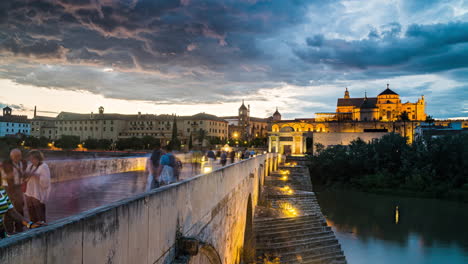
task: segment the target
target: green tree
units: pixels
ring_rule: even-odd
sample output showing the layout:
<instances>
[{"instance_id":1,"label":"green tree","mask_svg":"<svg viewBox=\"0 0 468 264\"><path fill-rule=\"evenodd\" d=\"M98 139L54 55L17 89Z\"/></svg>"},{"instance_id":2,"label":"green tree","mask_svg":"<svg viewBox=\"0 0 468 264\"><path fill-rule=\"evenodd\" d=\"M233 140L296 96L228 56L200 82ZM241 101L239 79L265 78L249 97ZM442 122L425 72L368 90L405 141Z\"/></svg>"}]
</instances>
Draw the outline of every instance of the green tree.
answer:
<instances>
[{"instance_id":1,"label":"green tree","mask_svg":"<svg viewBox=\"0 0 468 264\"><path fill-rule=\"evenodd\" d=\"M435 120L431 115L427 115L426 118L425 122L431 124L433 124Z\"/></svg>"},{"instance_id":2,"label":"green tree","mask_svg":"<svg viewBox=\"0 0 468 264\"><path fill-rule=\"evenodd\" d=\"M200 148L201 148L205 139L207 135L207 134L206 130L205 130L201 128L197 131L197 140L199 144Z\"/></svg>"},{"instance_id":3,"label":"green tree","mask_svg":"<svg viewBox=\"0 0 468 264\"><path fill-rule=\"evenodd\" d=\"M188 149L191 150L193 149L193 137L191 132L190 135L188 145Z\"/></svg>"},{"instance_id":4,"label":"green tree","mask_svg":"<svg viewBox=\"0 0 468 264\"><path fill-rule=\"evenodd\" d=\"M63 134L60 139L55 142L55 146L59 148L66 149L73 149L77 148L78 144L81 144L80 139L78 136L64 135Z\"/></svg>"},{"instance_id":5,"label":"green tree","mask_svg":"<svg viewBox=\"0 0 468 264\"><path fill-rule=\"evenodd\" d=\"M111 140L107 139L99 139L98 142L98 149L105 150L109 150L110 148L112 143Z\"/></svg>"},{"instance_id":6,"label":"green tree","mask_svg":"<svg viewBox=\"0 0 468 264\"><path fill-rule=\"evenodd\" d=\"M85 148L94 150L99 148L98 140L89 138L90 139L88 139L84 141L84 146Z\"/></svg>"},{"instance_id":7,"label":"green tree","mask_svg":"<svg viewBox=\"0 0 468 264\"><path fill-rule=\"evenodd\" d=\"M171 146L173 150L180 150L181 146L181 142L178 137L178 133L176 115L174 115L174 116L172 130L172 134L171 139L169 143Z\"/></svg>"}]
</instances>

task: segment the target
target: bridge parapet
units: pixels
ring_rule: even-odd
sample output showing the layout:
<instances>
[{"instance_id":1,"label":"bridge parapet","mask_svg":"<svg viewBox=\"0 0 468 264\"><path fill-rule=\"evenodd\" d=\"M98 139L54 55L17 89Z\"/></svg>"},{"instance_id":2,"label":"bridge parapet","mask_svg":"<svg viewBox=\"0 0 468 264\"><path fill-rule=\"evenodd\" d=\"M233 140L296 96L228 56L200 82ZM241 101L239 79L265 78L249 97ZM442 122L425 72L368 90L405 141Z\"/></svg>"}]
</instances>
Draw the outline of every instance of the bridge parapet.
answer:
<instances>
[{"instance_id":1,"label":"bridge parapet","mask_svg":"<svg viewBox=\"0 0 468 264\"><path fill-rule=\"evenodd\" d=\"M270 153L236 163L210 173L198 176L127 199L88 211L62 220L45 227L14 236L0 241L0 263L18 264L23 263L65 263L69 264L78 263L171 263L176 255L176 233L186 237L192 237L215 249L223 264L238 263L241 257L244 235L252 230L252 211L258 201L259 193L265 177L270 171L278 167L281 157L274 153ZM203 259L210 258L201 253L191 258L190 263L203 263Z\"/></svg>"}]
</instances>

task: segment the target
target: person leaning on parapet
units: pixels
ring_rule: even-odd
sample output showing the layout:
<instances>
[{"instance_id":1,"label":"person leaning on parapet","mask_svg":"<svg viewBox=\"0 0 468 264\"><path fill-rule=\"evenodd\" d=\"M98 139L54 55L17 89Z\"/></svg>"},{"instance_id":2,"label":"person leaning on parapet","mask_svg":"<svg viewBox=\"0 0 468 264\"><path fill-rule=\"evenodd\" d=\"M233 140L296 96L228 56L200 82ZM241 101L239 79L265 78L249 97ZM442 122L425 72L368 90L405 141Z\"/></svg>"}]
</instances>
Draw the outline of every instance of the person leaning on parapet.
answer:
<instances>
[{"instance_id":1,"label":"person leaning on parapet","mask_svg":"<svg viewBox=\"0 0 468 264\"><path fill-rule=\"evenodd\" d=\"M163 154L164 154L159 143L158 142L155 146L151 156L148 160L148 162L147 167L149 172L148 179L148 183L147 188L148 190L159 187L159 183L157 180L159 176L157 174L160 163L160 160Z\"/></svg>"},{"instance_id":2,"label":"person leaning on parapet","mask_svg":"<svg viewBox=\"0 0 468 264\"><path fill-rule=\"evenodd\" d=\"M229 154L230 158L230 162L233 163L235 162L235 159L236 153L233 149Z\"/></svg>"},{"instance_id":3,"label":"person leaning on parapet","mask_svg":"<svg viewBox=\"0 0 468 264\"><path fill-rule=\"evenodd\" d=\"M2 163L1 175L2 177L2 184L5 188L6 192L9 197L11 202L18 213L22 216L24 215L23 209L25 204L22 185L26 177L27 161L23 159L21 150L17 149L10 150L10 158ZM16 221L15 218L7 214L4 220L4 225L7 232L11 234L21 232L23 231L23 226L21 221Z\"/></svg>"},{"instance_id":4,"label":"person leaning on parapet","mask_svg":"<svg viewBox=\"0 0 468 264\"><path fill-rule=\"evenodd\" d=\"M50 192L51 186L51 182L50 171L48 165L44 161L44 156L42 152L34 150L30 152L29 151L28 156L30 160L30 164L28 165L27 172L29 176L27 180L27 185L25 193L27 203L28 211L30 218L33 222L46 222L46 203L48 199Z\"/></svg>"},{"instance_id":5,"label":"person leaning on parapet","mask_svg":"<svg viewBox=\"0 0 468 264\"><path fill-rule=\"evenodd\" d=\"M37 228L45 224L41 223L35 223L28 221L16 210L9 197L4 187L0 185L0 239L4 238L8 236L8 232L5 232L4 218L9 217L20 223L21 225L31 229L32 228ZM0 175L0 182L2 178Z\"/></svg>"},{"instance_id":6,"label":"person leaning on parapet","mask_svg":"<svg viewBox=\"0 0 468 264\"><path fill-rule=\"evenodd\" d=\"M227 162L227 157L228 159L226 151L222 151L221 155L220 156L220 162L223 167L225 166Z\"/></svg>"},{"instance_id":7,"label":"person leaning on parapet","mask_svg":"<svg viewBox=\"0 0 468 264\"><path fill-rule=\"evenodd\" d=\"M160 186L167 185L176 182L178 178L177 167L177 162L176 158L172 152L172 148L169 144L165 147L166 153L161 157L157 175L158 175L158 181L160 185Z\"/></svg>"}]
</instances>

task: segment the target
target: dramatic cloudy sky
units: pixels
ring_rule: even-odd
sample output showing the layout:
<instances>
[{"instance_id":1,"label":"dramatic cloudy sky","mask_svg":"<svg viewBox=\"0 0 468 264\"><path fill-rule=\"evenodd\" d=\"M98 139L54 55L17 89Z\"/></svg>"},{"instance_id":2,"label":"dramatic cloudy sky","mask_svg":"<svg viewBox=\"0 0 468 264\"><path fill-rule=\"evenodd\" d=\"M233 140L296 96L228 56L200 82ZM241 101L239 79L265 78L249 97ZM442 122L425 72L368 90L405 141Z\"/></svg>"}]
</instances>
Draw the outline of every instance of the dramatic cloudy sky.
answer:
<instances>
[{"instance_id":1,"label":"dramatic cloudy sky","mask_svg":"<svg viewBox=\"0 0 468 264\"><path fill-rule=\"evenodd\" d=\"M35 104L44 116L61 111L92 112L102 104L108 112L135 113L172 113L185 114L208 112L219 115L235 114L241 100L245 99L251 105L254 116L268 116L277 106L286 117L312 117L314 112L334 111L337 97L342 95L345 87L349 87L352 96L375 95L384 89L387 83L402 96L403 101L414 101L423 94L427 97L427 113L439 118L468 116L468 0L369 0L363 1L317 0L38 0L0 0L0 105L11 104L16 111L30 114Z\"/></svg>"}]
</instances>

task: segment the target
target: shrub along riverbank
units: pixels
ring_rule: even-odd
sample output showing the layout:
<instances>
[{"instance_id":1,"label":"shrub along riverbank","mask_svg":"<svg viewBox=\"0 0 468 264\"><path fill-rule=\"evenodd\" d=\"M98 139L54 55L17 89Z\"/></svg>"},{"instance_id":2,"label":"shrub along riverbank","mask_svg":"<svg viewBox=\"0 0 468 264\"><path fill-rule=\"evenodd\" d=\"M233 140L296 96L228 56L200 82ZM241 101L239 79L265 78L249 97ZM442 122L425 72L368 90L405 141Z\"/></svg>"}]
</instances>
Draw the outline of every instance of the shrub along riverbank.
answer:
<instances>
[{"instance_id":1,"label":"shrub along riverbank","mask_svg":"<svg viewBox=\"0 0 468 264\"><path fill-rule=\"evenodd\" d=\"M359 139L354 141L348 146L333 146L326 148L318 146L318 154L310 158L310 169L314 183L322 185L326 188L343 188L376 193L448 199L468 202L468 134L420 139L411 144L407 144L405 138L397 134L389 134L373 142L367 143Z\"/></svg>"}]
</instances>

